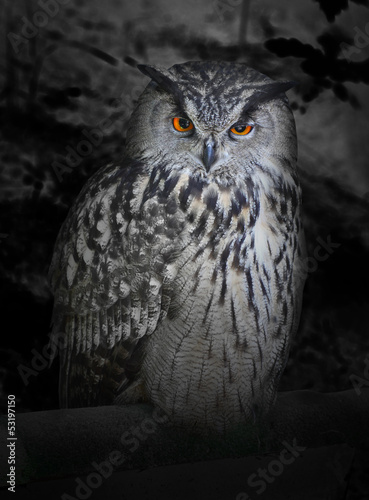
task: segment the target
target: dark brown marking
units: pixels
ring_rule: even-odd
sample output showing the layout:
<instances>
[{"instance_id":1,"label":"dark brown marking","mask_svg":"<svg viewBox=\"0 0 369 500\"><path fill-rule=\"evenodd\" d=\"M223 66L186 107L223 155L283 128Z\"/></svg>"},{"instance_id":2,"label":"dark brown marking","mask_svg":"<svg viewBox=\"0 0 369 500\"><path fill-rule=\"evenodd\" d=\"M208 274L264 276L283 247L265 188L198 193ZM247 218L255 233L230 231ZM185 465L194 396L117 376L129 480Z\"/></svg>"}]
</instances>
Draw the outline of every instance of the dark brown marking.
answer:
<instances>
[{"instance_id":1,"label":"dark brown marking","mask_svg":"<svg viewBox=\"0 0 369 500\"><path fill-rule=\"evenodd\" d=\"M228 364L228 371L229 383L231 383L232 384L234 380L232 370L232 366L230 362Z\"/></svg>"},{"instance_id":2,"label":"dark brown marking","mask_svg":"<svg viewBox=\"0 0 369 500\"><path fill-rule=\"evenodd\" d=\"M224 305L226 292L227 292L227 286L226 273L224 272L223 274L221 290L219 299L219 303L220 305Z\"/></svg>"},{"instance_id":3,"label":"dark brown marking","mask_svg":"<svg viewBox=\"0 0 369 500\"><path fill-rule=\"evenodd\" d=\"M239 254L235 252L231 267L236 270L240 270L240 261Z\"/></svg>"},{"instance_id":4,"label":"dark brown marking","mask_svg":"<svg viewBox=\"0 0 369 500\"><path fill-rule=\"evenodd\" d=\"M220 260L220 264L223 272L225 272L226 268L227 261L231 250L231 246L233 244L230 242L228 242L221 255Z\"/></svg>"},{"instance_id":5,"label":"dark brown marking","mask_svg":"<svg viewBox=\"0 0 369 500\"><path fill-rule=\"evenodd\" d=\"M275 265L278 265L280 263L283 258L284 253L283 253L282 249L281 249L278 255L274 260Z\"/></svg>"},{"instance_id":6,"label":"dark brown marking","mask_svg":"<svg viewBox=\"0 0 369 500\"><path fill-rule=\"evenodd\" d=\"M196 270L194 275L193 278L193 282L194 282L192 290L192 294L195 294L199 285L200 281L199 275L200 275L201 266L199 266Z\"/></svg>"},{"instance_id":7,"label":"dark brown marking","mask_svg":"<svg viewBox=\"0 0 369 500\"><path fill-rule=\"evenodd\" d=\"M207 191L207 192L204 196L204 202L206 205L208 210L213 211L215 210L217 203L218 199L218 195L216 191L212 188Z\"/></svg>"},{"instance_id":8,"label":"dark brown marking","mask_svg":"<svg viewBox=\"0 0 369 500\"><path fill-rule=\"evenodd\" d=\"M208 303L206 307L205 314L203 319L202 324L205 324L213 301L214 295L214 287L211 292L211 295Z\"/></svg>"},{"instance_id":9,"label":"dark brown marking","mask_svg":"<svg viewBox=\"0 0 369 500\"><path fill-rule=\"evenodd\" d=\"M256 379L257 374L256 363L254 358L252 358L253 368L253 378Z\"/></svg>"},{"instance_id":10,"label":"dark brown marking","mask_svg":"<svg viewBox=\"0 0 369 500\"><path fill-rule=\"evenodd\" d=\"M285 325L287 324L288 308L287 303L285 300L283 303L282 313L283 311L283 324Z\"/></svg>"},{"instance_id":11,"label":"dark brown marking","mask_svg":"<svg viewBox=\"0 0 369 500\"><path fill-rule=\"evenodd\" d=\"M250 268L249 268L247 269L246 270L246 276L247 280L249 297L249 301L253 303L254 299L254 296L253 283Z\"/></svg>"},{"instance_id":12,"label":"dark brown marking","mask_svg":"<svg viewBox=\"0 0 369 500\"><path fill-rule=\"evenodd\" d=\"M263 354L261 346L258 338L257 337L257 342L258 348L260 359L261 368L262 368L263 362Z\"/></svg>"},{"instance_id":13,"label":"dark brown marking","mask_svg":"<svg viewBox=\"0 0 369 500\"><path fill-rule=\"evenodd\" d=\"M226 368L229 361L229 357L228 359L227 353L225 341L223 341L223 358L224 368L225 366Z\"/></svg>"},{"instance_id":14,"label":"dark brown marking","mask_svg":"<svg viewBox=\"0 0 369 500\"><path fill-rule=\"evenodd\" d=\"M204 231L205 232L207 220L208 220L208 213L204 212L203 212L200 217L196 227L195 228L193 232L193 235L197 238L203 235Z\"/></svg>"},{"instance_id":15,"label":"dark brown marking","mask_svg":"<svg viewBox=\"0 0 369 500\"><path fill-rule=\"evenodd\" d=\"M177 174L174 174L167 178L164 185L163 194L166 198L169 197L175 188L180 178L181 177Z\"/></svg>"},{"instance_id":16,"label":"dark brown marking","mask_svg":"<svg viewBox=\"0 0 369 500\"><path fill-rule=\"evenodd\" d=\"M244 233L245 231L245 221L243 217L240 217L240 219L238 221L236 230L239 232Z\"/></svg>"},{"instance_id":17,"label":"dark brown marking","mask_svg":"<svg viewBox=\"0 0 369 500\"><path fill-rule=\"evenodd\" d=\"M217 268L215 267L212 274L211 281L212 284L215 284L217 277Z\"/></svg>"},{"instance_id":18,"label":"dark brown marking","mask_svg":"<svg viewBox=\"0 0 369 500\"><path fill-rule=\"evenodd\" d=\"M272 255L272 253L270 245L269 240L267 240L267 243L269 254Z\"/></svg>"}]
</instances>

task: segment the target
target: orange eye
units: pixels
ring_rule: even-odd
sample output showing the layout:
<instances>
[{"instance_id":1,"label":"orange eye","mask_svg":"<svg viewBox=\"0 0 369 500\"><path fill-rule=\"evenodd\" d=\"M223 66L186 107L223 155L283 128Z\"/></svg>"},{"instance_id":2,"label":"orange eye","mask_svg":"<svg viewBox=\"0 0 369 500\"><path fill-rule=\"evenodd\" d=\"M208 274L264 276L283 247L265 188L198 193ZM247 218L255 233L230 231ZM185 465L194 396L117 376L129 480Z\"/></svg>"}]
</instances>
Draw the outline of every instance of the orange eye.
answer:
<instances>
[{"instance_id":1,"label":"orange eye","mask_svg":"<svg viewBox=\"0 0 369 500\"><path fill-rule=\"evenodd\" d=\"M236 135L240 135L244 136L249 134L252 130L254 128L250 125L238 125L231 128L231 132Z\"/></svg>"},{"instance_id":2,"label":"orange eye","mask_svg":"<svg viewBox=\"0 0 369 500\"><path fill-rule=\"evenodd\" d=\"M177 131L182 132L186 132L192 130L194 127L193 123L189 120L185 118L177 117L176 116L173 120L173 126Z\"/></svg>"}]
</instances>

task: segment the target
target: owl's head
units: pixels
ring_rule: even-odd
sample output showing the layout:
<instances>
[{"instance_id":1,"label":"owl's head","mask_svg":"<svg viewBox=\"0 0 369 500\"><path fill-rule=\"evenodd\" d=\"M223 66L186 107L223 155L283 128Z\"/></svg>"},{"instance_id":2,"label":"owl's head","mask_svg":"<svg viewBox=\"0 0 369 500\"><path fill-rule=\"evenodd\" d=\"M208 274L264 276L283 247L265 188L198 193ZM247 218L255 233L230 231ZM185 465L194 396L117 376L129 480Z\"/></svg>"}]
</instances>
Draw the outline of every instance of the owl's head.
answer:
<instances>
[{"instance_id":1,"label":"owl's head","mask_svg":"<svg viewBox=\"0 0 369 500\"><path fill-rule=\"evenodd\" d=\"M250 178L263 171L278 177L293 174L296 164L297 150L295 126L293 117L285 92L293 86L294 82L277 82L241 63L207 61L178 64L167 69L139 64L138 69L152 80L141 96L130 120L127 137L127 151L130 156L149 165L156 165L188 173L199 178L227 185Z\"/></svg>"}]
</instances>

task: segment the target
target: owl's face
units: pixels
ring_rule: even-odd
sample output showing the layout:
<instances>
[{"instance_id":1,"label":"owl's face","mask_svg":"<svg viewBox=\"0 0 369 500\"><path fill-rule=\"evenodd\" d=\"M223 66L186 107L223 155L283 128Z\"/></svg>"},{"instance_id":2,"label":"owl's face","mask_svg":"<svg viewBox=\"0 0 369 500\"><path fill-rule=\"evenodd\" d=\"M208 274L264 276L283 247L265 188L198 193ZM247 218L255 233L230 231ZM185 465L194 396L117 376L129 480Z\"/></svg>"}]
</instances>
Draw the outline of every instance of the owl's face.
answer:
<instances>
[{"instance_id":1,"label":"owl's face","mask_svg":"<svg viewBox=\"0 0 369 500\"><path fill-rule=\"evenodd\" d=\"M168 70L149 66L139 66L140 71L153 79L142 95L131 118L127 138L127 149L130 156L151 165L160 162L161 167L179 171L225 186L261 176L267 172L277 178L293 175L297 157L296 137L294 120L284 92L292 86L292 82L276 82L243 64L212 62L189 62L174 66Z\"/></svg>"}]
</instances>

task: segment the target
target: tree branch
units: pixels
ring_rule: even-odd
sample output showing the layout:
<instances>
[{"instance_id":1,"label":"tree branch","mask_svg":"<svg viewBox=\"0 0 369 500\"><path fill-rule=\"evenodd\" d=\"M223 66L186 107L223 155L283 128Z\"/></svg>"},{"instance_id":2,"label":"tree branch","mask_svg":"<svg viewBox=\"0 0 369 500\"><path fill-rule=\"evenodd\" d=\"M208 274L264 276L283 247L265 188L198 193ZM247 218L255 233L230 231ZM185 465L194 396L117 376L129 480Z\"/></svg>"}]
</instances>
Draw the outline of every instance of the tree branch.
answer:
<instances>
[{"instance_id":1,"label":"tree branch","mask_svg":"<svg viewBox=\"0 0 369 500\"><path fill-rule=\"evenodd\" d=\"M16 415L16 458L17 482L21 484L36 480L85 474L94 470L93 462L110 461L116 470L143 469L161 465L241 457L259 453L282 450L286 443L312 448L342 443L355 447L369 444L369 389L363 389L359 397L354 390L328 394L305 391L280 393L275 406L266 423L262 427L241 426L224 436L211 434L204 436L194 432L185 432L168 423L166 418L162 413L148 405L112 406L46 411L20 414ZM0 434L3 443L9 443L7 431L7 417L2 415L0 422ZM9 470L7 462L9 448L1 446L0 470ZM5 478L0 486L7 486Z\"/></svg>"}]
</instances>

